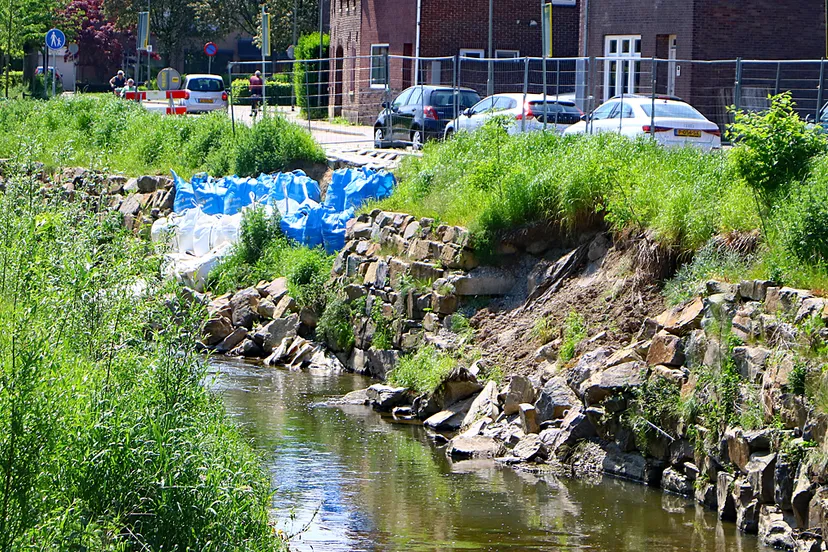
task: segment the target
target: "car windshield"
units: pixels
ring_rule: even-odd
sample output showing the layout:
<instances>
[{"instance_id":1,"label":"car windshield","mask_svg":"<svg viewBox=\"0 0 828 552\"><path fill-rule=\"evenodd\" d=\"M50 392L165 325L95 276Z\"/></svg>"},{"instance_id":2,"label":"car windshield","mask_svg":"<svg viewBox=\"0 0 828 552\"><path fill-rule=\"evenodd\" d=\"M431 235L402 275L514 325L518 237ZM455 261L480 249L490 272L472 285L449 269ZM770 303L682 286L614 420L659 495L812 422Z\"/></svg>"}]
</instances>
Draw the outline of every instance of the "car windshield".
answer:
<instances>
[{"instance_id":1,"label":"car windshield","mask_svg":"<svg viewBox=\"0 0 828 552\"><path fill-rule=\"evenodd\" d=\"M680 118L687 119L706 120L702 114L688 104L672 102L670 103L661 103L655 102L655 117ZM641 106L643 110L648 117L652 117L652 105L649 103L642 103Z\"/></svg>"},{"instance_id":2,"label":"car windshield","mask_svg":"<svg viewBox=\"0 0 828 552\"><path fill-rule=\"evenodd\" d=\"M538 111L542 110L548 113L563 113L576 114L580 115L580 110L575 105L563 104L549 101L544 105L542 101L532 101L530 104L531 108Z\"/></svg>"},{"instance_id":3,"label":"car windshield","mask_svg":"<svg viewBox=\"0 0 828 552\"><path fill-rule=\"evenodd\" d=\"M207 78L194 78L189 81L187 87L188 90L196 92L219 92L223 90L223 81L219 79Z\"/></svg>"},{"instance_id":4,"label":"car windshield","mask_svg":"<svg viewBox=\"0 0 828 552\"><path fill-rule=\"evenodd\" d=\"M431 97L430 104L435 107L453 107L453 102L454 92L451 90L439 90L432 92ZM470 91L461 91L458 92L458 105L460 110L468 108L473 106L481 100L477 93Z\"/></svg>"}]
</instances>

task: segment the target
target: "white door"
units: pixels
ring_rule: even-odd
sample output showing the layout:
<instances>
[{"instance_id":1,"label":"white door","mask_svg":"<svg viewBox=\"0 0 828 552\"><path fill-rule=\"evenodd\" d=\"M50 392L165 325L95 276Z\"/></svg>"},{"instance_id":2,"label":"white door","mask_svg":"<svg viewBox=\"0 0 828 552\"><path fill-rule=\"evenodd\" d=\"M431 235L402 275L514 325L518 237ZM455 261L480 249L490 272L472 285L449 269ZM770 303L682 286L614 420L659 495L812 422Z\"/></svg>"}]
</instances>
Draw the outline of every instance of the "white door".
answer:
<instances>
[{"instance_id":1,"label":"white door","mask_svg":"<svg viewBox=\"0 0 828 552\"><path fill-rule=\"evenodd\" d=\"M472 131L478 128L484 124L493 105L496 98L490 97L479 102L471 108L471 116L462 115L459 117L460 121L460 129Z\"/></svg>"},{"instance_id":2,"label":"white door","mask_svg":"<svg viewBox=\"0 0 828 552\"><path fill-rule=\"evenodd\" d=\"M604 77L604 100L624 94L635 94L640 76L641 40L641 35L625 35L623 36L605 36Z\"/></svg>"},{"instance_id":3,"label":"white door","mask_svg":"<svg viewBox=\"0 0 828 552\"><path fill-rule=\"evenodd\" d=\"M676 35L669 35L669 50L668 59L670 60L668 63L668 77L667 94L674 97L676 94L675 90L676 86L676 69L677 49L677 39Z\"/></svg>"},{"instance_id":4,"label":"white door","mask_svg":"<svg viewBox=\"0 0 828 552\"><path fill-rule=\"evenodd\" d=\"M593 111L588 126L587 132L599 133L613 130L617 131L618 121L611 119L612 114L616 111L616 107L619 105L619 101L611 101L603 104Z\"/></svg>"}]
</instances>

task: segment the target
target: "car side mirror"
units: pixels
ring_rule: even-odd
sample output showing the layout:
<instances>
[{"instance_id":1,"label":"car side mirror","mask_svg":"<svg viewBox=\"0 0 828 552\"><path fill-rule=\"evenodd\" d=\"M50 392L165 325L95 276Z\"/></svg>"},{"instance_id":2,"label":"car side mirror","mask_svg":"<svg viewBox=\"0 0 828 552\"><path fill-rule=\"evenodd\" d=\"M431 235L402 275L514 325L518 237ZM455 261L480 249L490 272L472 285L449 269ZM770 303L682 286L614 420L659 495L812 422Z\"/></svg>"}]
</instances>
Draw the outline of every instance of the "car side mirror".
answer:
<instances>
[{"instance_id":1,"label":"car side mirror","mask_svg":"<svg viewBox=\"0 0 828 552\"><path fill-rule=\"evenodd\" d=\"M390 107L390 106L389 102L385 101L384 100L381 104L382 107L386 109Z\"/></svg>"},{"instance_id":2,"label":"car side mirror","mask_svg":"<svg viewBox=\"0 0 828 552\"><path fill-rule=\"evenodd\" d=\"M806 114L804 121L807 123L811 122L811 118L810 114Z\"/></svg>"},{"instance_id":3,"label":"car side mirror","mask_svg":"<svg viewBox=\"0 0 828 552\"><path fill-rule=\"evenodd\" d=\"M468 117L471 117L472 115L472 110L471 108L467 108L463 110L462 114Z\"/></svg>"}]
</instances>

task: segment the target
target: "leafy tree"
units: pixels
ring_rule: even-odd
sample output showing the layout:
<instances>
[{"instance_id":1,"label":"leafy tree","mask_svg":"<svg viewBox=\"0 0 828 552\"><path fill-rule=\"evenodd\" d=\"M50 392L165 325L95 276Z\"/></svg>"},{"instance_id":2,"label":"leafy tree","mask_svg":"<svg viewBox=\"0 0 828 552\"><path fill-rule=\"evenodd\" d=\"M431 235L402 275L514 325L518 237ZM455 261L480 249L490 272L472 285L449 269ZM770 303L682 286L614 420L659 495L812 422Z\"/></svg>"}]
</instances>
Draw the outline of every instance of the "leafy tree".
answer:
<instances>
[{"instance_id":1,"label":"leafy tree","mask_svg":"<svg viewBox=\"0 0 828 552\"><path fill-rule=\"evenodd\" d=\"M103 0L73 0L57 15L57 23L66 32L68 40L74 40L79 46L79 54L78 66L93 67L98 79L103 79L115 71L120 65L126 42L129 37L128 33L117 26L116 22L108 18L104 12Z\"/></svg>"},{"instance_id":2,"label":"leafy tree","mask_svg":"<svg viewBox=\"0 0 828 552\"><path fill-rule=\"evenodd\" d=\"M43 47L45 33L52 26L53 16L59 5L59 0L46 0L42 2L34 0L9 0L0 2L0 52L17 59L27 53L33 52ZM8 74L8 61L7 57L5 69ZM31 69L26 76L31 78Z\"/></svg>"}]
</instances>

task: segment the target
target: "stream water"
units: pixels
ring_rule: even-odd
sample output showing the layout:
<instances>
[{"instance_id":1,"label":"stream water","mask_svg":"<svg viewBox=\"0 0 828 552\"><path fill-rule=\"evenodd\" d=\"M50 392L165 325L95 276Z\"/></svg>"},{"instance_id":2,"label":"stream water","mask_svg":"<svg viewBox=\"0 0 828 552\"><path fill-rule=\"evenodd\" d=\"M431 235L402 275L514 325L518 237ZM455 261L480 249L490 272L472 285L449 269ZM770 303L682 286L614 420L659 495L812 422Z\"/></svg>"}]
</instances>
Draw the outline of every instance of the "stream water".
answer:
<instances>
[{"instance_id":1,"label":"stream water","mask_svg":"<svg viewBox=\"0 0 828 552\"><path fill-rule=\"evenodd\" d=\"M324 552L347 551L551 551L590 550L619 552L666 551L766 552L755 537L741 536L733 524L719 522L713 512L703 510L691 501L632 483L609 478L591 482L528 474L487 461L451 462L420 425L392 423L365 406L325 406L322 401L371 384L371 380L358 376L291 372L235 361L213 360L214 388L223 398L229 412L261 452L272 475L277 526L289 534L302 531L291 543L294 550Z\"/></svg>"}]
</instances>

